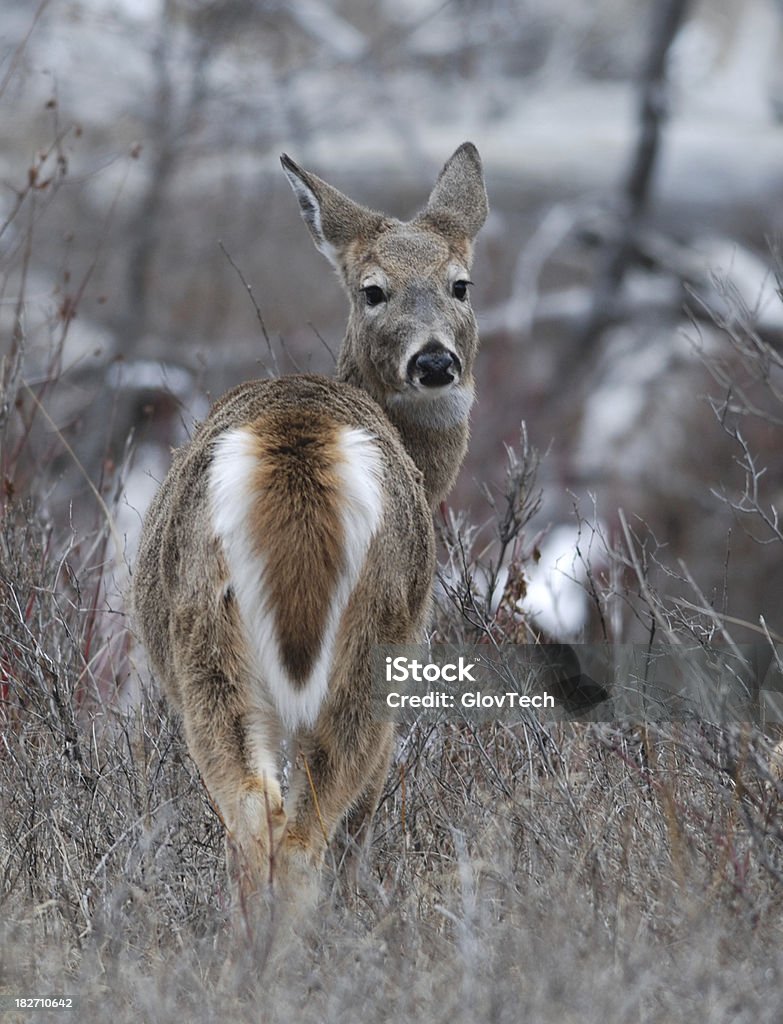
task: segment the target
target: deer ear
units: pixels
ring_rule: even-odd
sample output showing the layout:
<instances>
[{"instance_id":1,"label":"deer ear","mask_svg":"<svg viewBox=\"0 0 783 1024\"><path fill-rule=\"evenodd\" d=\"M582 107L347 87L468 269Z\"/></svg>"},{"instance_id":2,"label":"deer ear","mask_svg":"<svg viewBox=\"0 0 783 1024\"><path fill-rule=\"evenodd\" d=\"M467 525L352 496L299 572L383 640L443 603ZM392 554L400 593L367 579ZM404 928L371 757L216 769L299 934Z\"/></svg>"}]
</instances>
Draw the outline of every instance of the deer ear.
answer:
<instances>
[{"instance_id":1,"label":"deer ear","mask_svg":"<svg viewBox=\"0 0 783 1024\"><path fill-rule=\"evenodd\" d=\"M471 241L483 225L488 213L488 203L481 160L477 149L472 143L466 142L458 148L446 163L440 173L430 196L424 215L436 227L449 235L457 231Z\"/></svg>"},{"instance_id":2,"label":"deer ear","mask_svg":"<svg viewBox=\"0 0 783 1024\"><path fill-rule=\"evenodd\" d=\"M340 256L348 244L359 237L366 238L378 231L384 219L381 215L356 203L315 175L303 169L284 153L281 157L282 167L297 198L302 216L317 247L338 271L342 270Z\"/></svg>"}]
</instances>

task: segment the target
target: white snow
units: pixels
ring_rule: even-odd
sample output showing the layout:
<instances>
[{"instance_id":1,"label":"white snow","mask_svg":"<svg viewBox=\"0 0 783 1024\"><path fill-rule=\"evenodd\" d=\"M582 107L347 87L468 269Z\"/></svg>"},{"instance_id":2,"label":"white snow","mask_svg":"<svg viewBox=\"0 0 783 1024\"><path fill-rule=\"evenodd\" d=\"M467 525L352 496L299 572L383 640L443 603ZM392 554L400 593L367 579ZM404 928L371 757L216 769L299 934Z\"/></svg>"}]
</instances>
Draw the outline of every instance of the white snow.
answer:
<instances>
[{"instance_id":1,"label":"white snow","mask_svg":"<svg viewBox=\"0 0 783 1024\"><path fill-rule=\"evenodd\" d=\"M575 638L588 623L589 600L584 585L587 578L584 566L576 553L576 547L582 534L578 526L570 524L560 524L551 529L540 546L540 559L536 565L526 569L527 592L520 608L552 637L562 640Z\"/></svg>"}]
</instances>

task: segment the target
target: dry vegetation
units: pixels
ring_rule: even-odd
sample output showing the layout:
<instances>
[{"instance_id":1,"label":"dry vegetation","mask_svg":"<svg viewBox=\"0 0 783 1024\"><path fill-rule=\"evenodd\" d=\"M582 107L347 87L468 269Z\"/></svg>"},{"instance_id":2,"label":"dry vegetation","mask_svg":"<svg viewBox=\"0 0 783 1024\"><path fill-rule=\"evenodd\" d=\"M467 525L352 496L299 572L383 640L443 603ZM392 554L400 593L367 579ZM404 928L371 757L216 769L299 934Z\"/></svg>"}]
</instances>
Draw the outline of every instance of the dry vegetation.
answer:
<instances>
[{"instance_id":1,"label":"dry vegetation","mask_svg":"<svg viewBox=\"0 0 783 1024\"><path fill-rule=\"evenodd\" d=\"M321 906L284 934L273 917L254 931L232 927L227 900L222 832L174 719L147 673L114 581L124 546L113 530L123 471L106 458L103 477L85 491L75 524L51 516L52 491L65 459L73 473L77 455L45 413L61 382L61 354L84 287L66 277L47 324L49 355L30 380L26 271L40 213L55 197L65 171L57 141L37 171L24 174L9 220L0 226L0 284L4 306L0 424L0 997L75 995L82 1022L253 1021L558 1022L779 1022L783 985L783 787L769 779L768 741L757 726L722 728L703 722L595 725L420 723L403 732L371 848L352 871L333 860L324 876ZM595 639L613 643L645 637L708 644L756 636L773 648L766 622L736 624L723 611L727 595L703 595L686 564L669 562L644 525L628 516L614 539L584 529ZM535 458L524 442L482 528L451 519L442 529L444 575L436 625L441 641L528 641L529 625L516 608L537 549L529 518L536 507ZM726 345L708 364L715 381L714 416L740 471L735 492L714 480L715 498L764 548L768 562L783 557L783 537L754 440L774 451L783 423L781 352L754 333L752 318L733 298L733 314L719 326ZM1 1021L37 1019L38 1014L6 1011Z\"/></svg>"},{"instance_id":2,"label":"dry vegetation","mask_svg":"<svg viewBox=\"0 0 783 1024\"><path fill-rule=\"evenodd\" d=\"M296 939L278 937L269 923L254 939L230 927L224 903L222 834L176 726L154 694L143 688L138 704L122 714L101 705L89 661L91 614L68 567L74 554L54 548L48 528L29 507L25 515L7 508L2 547L4 685L2 771L2 970L0 990L8 994L75 994L82 1021L254 1020L491 1021L645 1020L776 1021L781 983L781 796L765 787L764 744L755 732L723 732L703 724L643 732L600 725L584 729L456 725L417 726L405 735L379 817L376 842L351 885L343 872L328 872L319 913L298 925Z\"/></svg>"},{"instance_id":3,"label":"dry vegetation","mask_svg":"<svg viewBox=\"0 0 783 1024\"><path fill-rule=\"evenodd\" d=\"M2 715L0 864L2 897L0 992L9 995L75 994L81 1020L458 1021L778 1021L783 973L783 841L781 791L768 783L766 741L755 728L720 729L700 722L663 727L423 724L406 731L378 819L375 844L354 873L330 865L319 911L284 937L269 920L255 934L231 927L227 910L221 830L173 720L122 635L126 627L121 611L108 614L104 588L112 537L105 516L90 537L78 539L46 519L45 476L25 474L25 447L31 431L21 372L7 379L3 440L5 487L0 544ZM530 452L512 461L506 495L496 500L492 523L515 567L493 612L476 581L493 577L494 567L473 552L500 550L462 524L444 532L451 568L437 620L441 639L523 639L526 624L510 613L533 548L524 531L535 497ZM654 588L654 565L626 548L613 553L615 569L594 579L594 598L605 609L615 600L675 635L710 635L710 616L683 618ZM130 679L139 685L138 699L121 711L116 688Z\"/></svg>"}]
</instances>

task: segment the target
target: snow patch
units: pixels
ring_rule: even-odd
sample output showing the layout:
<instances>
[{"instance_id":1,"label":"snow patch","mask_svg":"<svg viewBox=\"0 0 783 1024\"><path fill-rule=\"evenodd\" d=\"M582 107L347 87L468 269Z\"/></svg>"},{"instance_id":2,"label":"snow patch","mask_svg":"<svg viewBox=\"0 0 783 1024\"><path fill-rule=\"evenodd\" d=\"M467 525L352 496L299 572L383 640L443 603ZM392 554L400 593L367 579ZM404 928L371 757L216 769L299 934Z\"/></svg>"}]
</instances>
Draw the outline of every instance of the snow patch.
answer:
<instances>
[{"instance_id":1,"label":"snow patch","mask_svg":"<svg viewBox=\"0 0 783 1024\"><path fill-rule=\"evenodd\" d=\"M519 608L550 636L563 640L576 637L588 625L589 599L584 587L587 577L585 566L575 550L583 536L579 526L563 524L555 527L549 532L540 546L540 558L537 564L526 570L527 592Z\"/></svg>"}]
</instances>

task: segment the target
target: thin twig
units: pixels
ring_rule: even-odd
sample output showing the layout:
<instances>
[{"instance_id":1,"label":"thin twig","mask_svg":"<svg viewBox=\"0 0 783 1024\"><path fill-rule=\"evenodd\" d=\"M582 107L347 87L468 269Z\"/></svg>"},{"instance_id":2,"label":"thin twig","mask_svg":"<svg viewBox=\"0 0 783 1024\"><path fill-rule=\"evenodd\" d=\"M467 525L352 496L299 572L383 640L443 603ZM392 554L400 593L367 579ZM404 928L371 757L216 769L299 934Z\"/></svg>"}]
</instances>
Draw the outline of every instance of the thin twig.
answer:
<instances>
[{"instance_id":1,"label":"thin twig","mask_svg":"<svg viewBox=\"0 0 783 1024\"><path fill-rule=\"evenodd\" d=\"M302 756L305 769L310 787L314 805L325 843L328 844L328 836L324 820L322 816L317 794L312 777L307 758L304 754Z\"/></svg>"},{"instance_id":2,"label":"thin twig","mask_svg":"<svg viewBox=\"0 0 783 1024\"><path fill-rule=\"evenodd\" d=\"M231 266L236 272L247 291L255 310L258 321L264 338L266 342L276 376L280 375L277 359L259 306L253 294L252 287L246 279L242 271L233 259L225 247L222 241L218 240L218 245Z\"/></svg>"},{"instance_id":3,"label":"thin twig","mask_svg":"<svg viewBox=\"0 0 783 1024\"><path fill-rule=\"evenodd\" d=\"M26 382L22 380L22 386L27 392L72 459L77 468L84 478L97 501L103 513L114 544L118 565L123 563L124 556L123 545L110 510L102 496L95 486L83 465L57 425Z\"/></svg>"}]
</instances>

